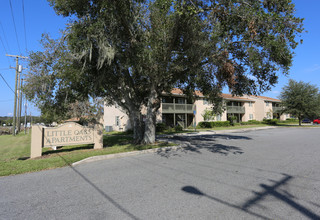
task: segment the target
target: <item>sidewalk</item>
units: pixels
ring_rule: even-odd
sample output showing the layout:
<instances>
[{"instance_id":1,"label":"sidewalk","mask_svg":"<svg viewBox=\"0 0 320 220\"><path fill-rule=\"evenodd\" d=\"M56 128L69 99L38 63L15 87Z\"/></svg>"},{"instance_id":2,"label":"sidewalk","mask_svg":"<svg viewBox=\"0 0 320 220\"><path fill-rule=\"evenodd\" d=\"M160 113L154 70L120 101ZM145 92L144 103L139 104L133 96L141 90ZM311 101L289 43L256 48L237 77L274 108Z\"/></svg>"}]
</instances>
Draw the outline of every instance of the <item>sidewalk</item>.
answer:
<instances>
[{"instance_id":1,"label":"sidewalk","mask_svg":"<svg viewBox=\"0 0 320 220\"><path fill-rule=\"evenodd\" d=\"M166 138L171 138L175 136L189 136L193 135L193 136L197 135L216 134L234 133L241 132L251 131L258 130L262 130L278 128L277 126L270 126L266 127L258 127L252 128L234 129L218 130L200 131L202 130L193 131L195 130L190 130L190 132L185 133L167 134L157 135L157 138L163 138L168 137Z\"/></svg>"}]
</instances>

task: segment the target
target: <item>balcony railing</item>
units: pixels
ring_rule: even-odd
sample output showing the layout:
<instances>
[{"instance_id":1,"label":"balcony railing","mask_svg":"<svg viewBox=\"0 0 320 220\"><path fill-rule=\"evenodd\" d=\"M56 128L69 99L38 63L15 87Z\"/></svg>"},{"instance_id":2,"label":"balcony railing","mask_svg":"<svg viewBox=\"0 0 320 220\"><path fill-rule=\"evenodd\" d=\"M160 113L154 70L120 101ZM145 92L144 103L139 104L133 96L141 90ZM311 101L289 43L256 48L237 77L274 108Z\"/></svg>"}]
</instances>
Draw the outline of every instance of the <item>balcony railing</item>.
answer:
<instances>
[{"instance_id":1,"label":"balcony railing","mask_svg":"<svg viewBox=\"0 0 320 220\"><path fill-rule=\"evenodd\" d=\"M193 113L194 109L194 106L191 104L184 104L168 103L162 103L162 113Z\"/></svg>"},{"instance_id":2,"label":"balcony railing","mask_svg":"<svg viewBox=\"0 0 320 220\"><path fill-rule=\"evenodd\" d=\"M282 107L274 107L273 105L272 109L274 113L279 113L282 109Z\"/></svg>"},{"instance_id":3,"label":"balcony railing","mask_svg":"<svg viewBox=\"0 0 320 220\"><path fill-rule=\"evenodd\" d=\"M245 113L245 107L241 106L227 106L227 113Z\"/></svg>"}]
</instances>

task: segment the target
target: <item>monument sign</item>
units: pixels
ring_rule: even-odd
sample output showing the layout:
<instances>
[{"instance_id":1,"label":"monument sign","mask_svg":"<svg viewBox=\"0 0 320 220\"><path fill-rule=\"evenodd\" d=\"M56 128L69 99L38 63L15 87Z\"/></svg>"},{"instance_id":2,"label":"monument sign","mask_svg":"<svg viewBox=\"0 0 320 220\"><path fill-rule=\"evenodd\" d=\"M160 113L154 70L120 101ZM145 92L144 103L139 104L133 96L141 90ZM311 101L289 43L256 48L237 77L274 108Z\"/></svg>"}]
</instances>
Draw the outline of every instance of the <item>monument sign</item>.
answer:
<instances>
[{"instance_id":1,"label":"monument sign","mask_svg":"<svg viewBox=\"0 0 320 220\"><path fill-rule=\"evenodd\" d=\"M40 125L32 125L31 150L31 154L30 158L40 157L42 154L42 147L49 147L54 148L57 146L80 145L81 144L94 144L94 149L103 149L103 141L102 126L97 125L93 127L82 126L76 123L72 122L68 122L57 127L47 127Z\"/></svg>"}]
</instances>

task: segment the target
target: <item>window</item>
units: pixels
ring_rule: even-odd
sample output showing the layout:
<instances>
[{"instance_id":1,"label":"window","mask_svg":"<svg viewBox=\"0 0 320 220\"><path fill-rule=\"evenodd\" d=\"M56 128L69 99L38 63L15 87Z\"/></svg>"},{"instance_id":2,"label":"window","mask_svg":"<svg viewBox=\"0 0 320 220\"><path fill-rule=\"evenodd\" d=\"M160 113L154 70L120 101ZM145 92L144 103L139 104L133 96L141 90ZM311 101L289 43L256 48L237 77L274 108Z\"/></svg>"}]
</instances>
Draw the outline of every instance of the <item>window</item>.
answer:
<instances>
[{"instance_id":1,"label":"window","mask_svg":"<svg viewBox=\"0 0 320 220\"><path fill-rule=\"evenodd\" d=\"M269 106L269 102L266 102L266 106Z\"/></svg>"},{"instance_id":2,"label":"window","mask_svg":"<svg viewBox=\"0 0 320 220\"><path fill-rule=\"evenodd\" d=\"M173 98L171 97L162 97L162 103L173 103Z\"/></svg>"},{"instance_id":3,"label":"window","mask_svg":"<svg viewBox=\"0 0 320 220\"><path fill-rule=\"evenodd\" d=\"M249 114L249 120L253 120L253 114Z\"/></svg>"},{"instance_id":4,"label":"window","mask_svg":"<svg viewBox=\"0 0 320 220\"><path fill-rule=\"evenodd\" d=\"M203 105L208 105L208 100L207 99L203 99Z\"/></svg>"},{"instance_id":5,"label":"window","mask_svg":"<svg viewBox=\"0 0 320 220\"><path fill-rule=\"evenodd\" d=\"M219 114L217 114L216 119L217 121L221 121L221 115Z\"/></svg>"},{"instance_id":6,"label":"window","mask_svg":"<svg viewBox=\"0 0 320 220\"><path fill-rule=\"evenodd\" d=\"M183 98L175 98L175 103L180 104L185 104L185 99Z\"/></svg>"},{"instance_id":7,"label":"window","mask_svg":"<svg viewBox=\"0 0 320 220\"><path fill-rule=\"evenodd\" d=\"M120 126L120 116L116 116L115 118L115 122L116 126Z\"/></svg>"},{"instance_id":8,"label":"window","mask_svg":"<svg viewBox=\"0 0 320 220\"><path fill-rule=\"evenodd\" d=\"M249 107L252 107L253 105L253 103L251 102L249 102Z\"/></svg>"}]
</instances>

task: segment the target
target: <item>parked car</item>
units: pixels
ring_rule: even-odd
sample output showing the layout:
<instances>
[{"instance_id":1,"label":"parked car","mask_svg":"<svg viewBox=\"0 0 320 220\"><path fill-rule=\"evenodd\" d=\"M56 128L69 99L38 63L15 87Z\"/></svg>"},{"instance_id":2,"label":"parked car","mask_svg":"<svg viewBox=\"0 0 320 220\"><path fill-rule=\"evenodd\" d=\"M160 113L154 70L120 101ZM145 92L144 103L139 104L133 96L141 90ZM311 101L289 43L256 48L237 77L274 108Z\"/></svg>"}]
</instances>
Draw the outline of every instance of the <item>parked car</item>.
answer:
<instances>
[{"instance_id":1,"label":"parked car","mask_svg":"<svg viewBox=\"0 0 320 220\"><path fill-rule=\"evenodd\" d=\"M316 124L320 124L320 118L313 120L313 123Z\"/></svg>"},{"instance_id":2,"label":"parked car","mask_svg":"<svg viewBox=\"0 0 320 220\"><path fill-rule=\"evenodd\" d=\"M306 118L302 120L302 123L311 123L311 120L307 118Z\"/></svg>"}]
</instances>

